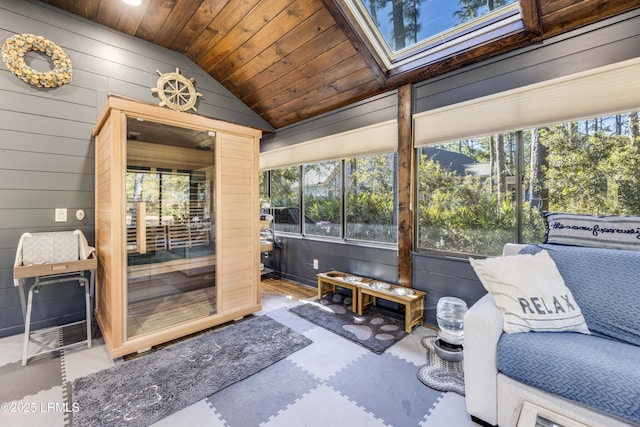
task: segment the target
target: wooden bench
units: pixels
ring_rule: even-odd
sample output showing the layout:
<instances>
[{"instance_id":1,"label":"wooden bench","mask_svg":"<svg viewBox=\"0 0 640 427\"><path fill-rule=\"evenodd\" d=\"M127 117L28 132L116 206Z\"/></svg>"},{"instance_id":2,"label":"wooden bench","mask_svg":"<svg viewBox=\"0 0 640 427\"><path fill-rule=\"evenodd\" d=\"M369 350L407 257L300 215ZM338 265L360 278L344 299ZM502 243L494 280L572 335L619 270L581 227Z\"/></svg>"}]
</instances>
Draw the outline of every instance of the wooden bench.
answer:
<instances>
[{"instance_id":1,"label":"wooden bench","mask_svg":"<svg viewBox=\"0 0 640 427\"><path fill-rule=\"evenodd\" d=\"M424 302L426 293L419 290L382 282L370 278L357 276L362 280L348 280L355 275L336 271L317 274L318 284L318 299L322 299L329 292L336 292L338 287L351 290L352 296L352 311L362 315L366 308L376 304L378 298L394 302L404 307L405 317L405 332L411 333L413 326L424 324ZM378 289L388 287L388 289Z\"/></svg>"},{"instance_id":2,"label":"wooden bench","mask_svg":"<svg viewBox=\"0 0 640 427\"><path fill-rule=\"evenodd\" d=\"M332 272L321 273L317 275L318 285L318 299L321 299L330 292L336 292L338 286L344 288L351 290L352 294L352 311L357 312L357 283L352 281L346 281L344 277L353 277L353 275L335 271L330 271ZM367 279L363 278L363 280L371 280Z\"/></svg>"},{"instance_id":3,"label":"wooden bench","mask_svg":"<svg viewBox=\"0 0 640 427\"><path fill-rule=\"evenodd\" d=\"M378 298L394 302L404 306L405 318L405 331L410 334L414 325L422 325L424 321L424 301L426 294L425 292L406 287L393 285L387 290L372 288L364 283L363 286L358 286L358 291L357 314L362 315L365 309L371 305L375 305Z\"/></svg>"}]
</instances>

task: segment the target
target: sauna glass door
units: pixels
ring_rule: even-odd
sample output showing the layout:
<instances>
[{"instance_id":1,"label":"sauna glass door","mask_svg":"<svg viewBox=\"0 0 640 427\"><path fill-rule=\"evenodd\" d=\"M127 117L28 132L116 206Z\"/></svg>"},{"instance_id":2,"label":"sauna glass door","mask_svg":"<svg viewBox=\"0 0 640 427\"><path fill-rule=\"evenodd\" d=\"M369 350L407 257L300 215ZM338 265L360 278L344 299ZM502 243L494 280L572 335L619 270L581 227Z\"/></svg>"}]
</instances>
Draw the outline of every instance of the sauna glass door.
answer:
<instances>
[{"instance_id":1,"label":"sauna glass door","mask_svg":"<svg viewBox=\"0 0 640 427\"><path fill-rule=\"evenodd\" d=\"M133 118L129 118L127 128L127 167L125 179L126 205L127 309L127 337L131 338L215 314L216 310L216 293L214 171L215 134L210 131L197 131Z\"/></svg>"}]
</instances>

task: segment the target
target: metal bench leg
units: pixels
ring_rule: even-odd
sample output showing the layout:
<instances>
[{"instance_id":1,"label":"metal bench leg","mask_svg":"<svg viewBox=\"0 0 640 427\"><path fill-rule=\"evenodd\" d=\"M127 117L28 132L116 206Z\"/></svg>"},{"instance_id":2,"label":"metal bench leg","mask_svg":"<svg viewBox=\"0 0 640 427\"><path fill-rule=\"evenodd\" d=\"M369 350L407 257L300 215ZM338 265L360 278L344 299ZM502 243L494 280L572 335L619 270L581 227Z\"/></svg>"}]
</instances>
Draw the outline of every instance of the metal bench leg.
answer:
<instances>
[{"instance_id":1,"label":"metal bench leg","mask_svg":"<svg viewBox=\"0 0 640 427\"><path fill-rule=\"evenodd\" d=\"M30 287L28 294L28 300L26 310L25 327L23 349L22 366L26 366L28 358L28 349L30 338L30 327L33 296L34 289L39 285L35 284Z\"/></svg>"},{"instance_id":2,"label":"metal bench leg","mask_svg":"<svg viewBox=\"0 0 640 427\"><path fill-rule=\"evenodd\" d=\"M27 302L25 308L24 299L24 293L21 284L20 288L23 313L25 320L25 332L23 350L22 366L26 366L29 358L29 343L31 339L31 320L33 301L33 294L43 285L73 281L78 281L80 286L85 287L85 307L86 338L87 347L91 348L92 344L91 339L91 322L92 320L91 311L94 277L92 275L90 280L83 276L70 277L65 277L41 282L38 277L33 285L29 288ZM66 345L61 344L60 346L43 351L32 354L35 356L72 347L85 342L84 340L79 342ZM63 327L83 323L83 320L65 325L57 326L40 330L35 333L49 331L56 329L61 331Z\"/></svg>"},{"instance_id":3,"label":"metal bench leg","mask_svg":"<svg viewBox=\"0 0 640 427\"><path fill-rule=\"evenodd\" d=\"M86 311L87 343L88 348L91 348L92 343L91 340L91 288L89 282L86 278L82 278L81 284L85 287L85 297Z\"/></svg>"}]
</instances>

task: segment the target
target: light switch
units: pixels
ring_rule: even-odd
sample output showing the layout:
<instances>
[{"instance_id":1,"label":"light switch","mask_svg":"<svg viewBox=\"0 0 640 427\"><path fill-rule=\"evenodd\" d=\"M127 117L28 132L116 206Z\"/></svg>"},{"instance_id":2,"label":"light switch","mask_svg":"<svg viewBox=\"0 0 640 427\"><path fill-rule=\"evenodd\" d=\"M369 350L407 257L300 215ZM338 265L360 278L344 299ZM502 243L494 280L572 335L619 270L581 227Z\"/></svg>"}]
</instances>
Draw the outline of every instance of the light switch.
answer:
<instances>
[{"instance_id":1,"label":"light switch","mask_svg":"<svg viewBox=\"0 0 640 427\"><path fill-rule=\"evenodd\" d=\"M65 208L56 208L55 211L55 222L67 222L67 209Z\"/></svg>"}]
</instances>

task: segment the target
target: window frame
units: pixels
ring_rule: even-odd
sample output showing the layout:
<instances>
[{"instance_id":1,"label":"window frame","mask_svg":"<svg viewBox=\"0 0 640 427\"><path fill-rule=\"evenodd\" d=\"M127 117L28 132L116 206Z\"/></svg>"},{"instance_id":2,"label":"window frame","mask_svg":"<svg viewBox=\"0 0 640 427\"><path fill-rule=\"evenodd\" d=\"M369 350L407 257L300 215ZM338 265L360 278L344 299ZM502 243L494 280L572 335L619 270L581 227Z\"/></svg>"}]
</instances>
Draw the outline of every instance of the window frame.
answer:
<instances>
[{"instance_id":1,"label":"window frame","mask_svg":"<svg viewBox=\"0 0 640 427\"><path fill-rule=\"evenodd\" d=\"M430 63L484 43L489 40L500 39L516 32L525 30L525 22L519 0L489 12L482 16L461 24L394 52L391 50L377 26L360 1L356 0L340 0L343 9L346 13L347 18L357 33L366 40L386 71L390 71L407 66L413 63Z\"/></svg>"},{"instance_id":2,"label":"window frame","mask_svg":"<svg viewBox=\"0 0 640 427\"><path fill-rule=\"evenodd\" d=\"M325 160L309 163L294 165L298 171L298 188L299 210L302 216L299 220L298 231L294 232L279 230L275 230L275 234L280 234L294 238L303 238L312 240L327 241L374 247L392 248L397 247L397 224L395 224L396 230L396 242L388 242L350 238L347 238L347 225L346 220L347 216L346 189L346 158L337 159L341 168L340 173L341 177L340 192L340 214L341 218L340 231L340 236L326 236L315 234L306 234L304 228L305 198L303 193L304 191L304 166L328 162ZM268 200L272 200L272 171L279 169L283 169L294 166L285 166L263 171L266 175L266 187ZM397 152L393 152L364 154L359 156L353 156L353 158L363 157L367 157L384 154L392 154L394 157L393 169L396 176L398 172L397 157ZM397 200L397 188L394 188L394 209L396 218L398 209ZM279 207L272 204L271 209L276 209Z\"/></svg>"},{"instance_id":3,"label":"window frame","mask_svg":"<svg viewBox=\"0 0 640 427\"><path fill-rule=\"evenodd\" d=\"M304 220L300 221L302 228L301 235L306 236L324 239L342 239L345 235L345 203L343 195L345 186L344 171L344 159L329 161L323 161L312 163L307 163L300 165L302 179L300 180L301 184L301 210ZM313 165L330 163L331 162L337 162L340 169L340 176L339 189L340 193L339 198L339 213L340 219L339 232L338 236L325 235L312 233L308 233L306 227L306 213L307 211L305 191L306 186L305 173L305 167Z\"/></svg>"},{"instance_id":4,"label":"window frame","mask_svg":"<svg viewBox=\"0 0 640 427\"><path fill-rule=\"evenodd\" d=\"M599 114L586 116L570 120L563 120L553 123L527 127L523 129L512 131L515 135L514 174L516 178L515 185L515 211L514 236L513 241L507 243L529 244L524 237L525 226L523 211L526 202L525 183L528 179L525 175L526 170L525 151L524 133L536 128L541 129L558 126L566 126L574 122L580 124L595 120L633 113L640 113L640 109L622 109L614 112L604 112ZM437 143L433 143L414 148L415 152L414 167L416 184L413 195L415 202L413 208L416 213L414 220L414 237L415 246L413 253L440 256L457 259L466 259L470 256L475 257L492 257L496 255L470 253L451 250L423 247L419 246L419 199L420 193L418 173L419 173L420 147L442 145ZM495 136L502 133L498 132L483 137ZM605 215L614 215L614 213L593 213ZM451 143L457 141L449 141L441 144Z\"/></svg>"}]
</instances>

